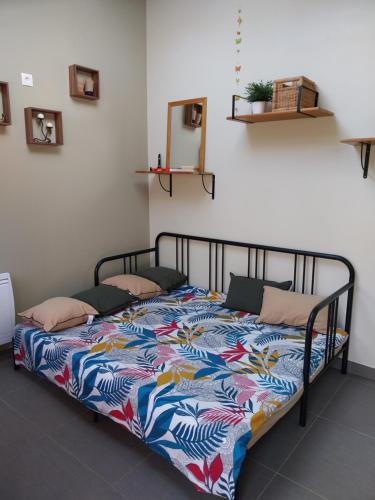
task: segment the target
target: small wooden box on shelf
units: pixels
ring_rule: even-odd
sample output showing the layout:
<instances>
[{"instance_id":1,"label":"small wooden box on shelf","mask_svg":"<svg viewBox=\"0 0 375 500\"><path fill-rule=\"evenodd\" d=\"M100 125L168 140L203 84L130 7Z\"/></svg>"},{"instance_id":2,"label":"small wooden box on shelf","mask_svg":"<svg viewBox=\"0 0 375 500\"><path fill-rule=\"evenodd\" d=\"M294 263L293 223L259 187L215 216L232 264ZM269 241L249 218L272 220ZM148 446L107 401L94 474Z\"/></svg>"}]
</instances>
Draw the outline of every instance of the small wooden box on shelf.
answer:
<instances>
[{"instance_id":1,"label":"small wooden box on shelf","mask_svg":"<svg viewBox=\"0 0 375 500\"><path fill-rule=\"evenodd\" d=\"M11 125L11 114L10 107L9 90L9 86L7 82L0 82L0 95L2 106L0 109L0 126L6 126Z\"/></svg>"},{"instance_id":2,"label":"small wooden box on shelf","mask_svg":"<svg viewBox=\"0 0 375 500\"><path fill-rule=\"evenodd\" d=\"M30 107L25 108L25 119L26 141L28 145L55 146L63 145L62 112L53 110ZM34 132L34 126L39 128L39 136L38 138Z\"/></svg>"},{"instance_id":3,"label":"small wooden box on shelf","mask_svg":"<svg viewBox=\"0 0 375 500\"><path fill-rule=\"evenodd\" d=\"M89 100L98 100L100 95L99 92L99 71L94 69L75 64L70 66L69 67L69 76L70 96L84 99Z\"/></svg>"}]
</instances>

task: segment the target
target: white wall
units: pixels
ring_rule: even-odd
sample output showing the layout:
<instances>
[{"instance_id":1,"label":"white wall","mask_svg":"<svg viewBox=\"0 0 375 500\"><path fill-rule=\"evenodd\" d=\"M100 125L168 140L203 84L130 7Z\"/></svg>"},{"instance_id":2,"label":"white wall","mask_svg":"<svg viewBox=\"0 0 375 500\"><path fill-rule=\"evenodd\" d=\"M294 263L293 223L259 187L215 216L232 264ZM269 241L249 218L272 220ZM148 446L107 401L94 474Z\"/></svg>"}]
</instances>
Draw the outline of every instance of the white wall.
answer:
<instances>
[{"instance_id":1,"label":"white wall","mask_svg":"<svg viewBox=\"0 0 375 500\"><path fill-rule=\"evenodd\" d=\"M148 115L149 162L155 164L159 152L165 153L168 101L203 96L208 96L206 169L216 172L217 187L215 202L202 191L199 178L175 177L173 199L161 190L155 178L150 183L150 224L151 238L163 230L205 235L343 254L353 262L357 275L350 359L375 368L375 230L375 151L371 164L369 178L363 181L357 149L339 143L340 138L375 136L375 117L373 49L375 45L375 2L371 0L316 0L312 3L293 0L234 1L230 0L149 0L147 5ZM229 122L224 118L231 113L231 95L237 91L234 81L236 14L240 5L243 12L241 63L243 67L242 83L304 74L318 83L320 91L320 105L335 112L335 118L311 119L250 125Z\"/></svg>"},{"instance_id":2,"label":"white wall","mask_svg":"<svg viewBox=\"0 0 375 500\"><path fill-rule=\"evenodd\" d=\"M52 296L73 294L93 284L93 271L96 261L105 255L147 246L149 233L147 181L134 173L135 169L144 167L147 160L146 89L146 5L144 0L32 0L0 0L0 79L10 83L12 126L0 128L0 272L11 272L18 312ZM25 138L24 107L32 106L62 111L64 146L53 148L27 146ZM101 98L94 102L69 97L68 68L72 63L99 69ZM20 72L33 73L34 87L21 87Z\"/></svg>"}]
</instances>

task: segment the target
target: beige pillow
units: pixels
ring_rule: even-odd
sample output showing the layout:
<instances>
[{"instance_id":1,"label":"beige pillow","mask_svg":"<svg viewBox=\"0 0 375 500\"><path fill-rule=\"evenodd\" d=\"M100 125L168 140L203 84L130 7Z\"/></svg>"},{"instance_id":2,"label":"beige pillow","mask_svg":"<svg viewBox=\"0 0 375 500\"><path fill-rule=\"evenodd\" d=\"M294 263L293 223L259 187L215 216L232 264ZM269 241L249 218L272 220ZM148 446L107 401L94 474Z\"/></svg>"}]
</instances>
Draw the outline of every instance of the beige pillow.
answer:
<instances>
[{"instance_id":1,"label":"beige pillow","mask_svg":"<svg viewBox=\"0 0 375 500\"><path fill-rule=\"evenodd\" d=\"M38 305L31 308L19 314L19 316L32 320L38 326L42 328L47 332L52 331L52 332L61 330L75 326L86 322L89 315L97 315L98 313L93 307L86 303L76 299L64 297L56 297L47 300Z\"/></svg>"},{"instance_id":2,"label":"beige pillow","mask_svg":"<svg viewBox=\"0 0 375 500\"><path fill-rule=\"evenodd\" d=\"M316 295L307 295L294 292L284 291L274 287L265 286L264 291L262 308L259 316L255 322L257 323L284 324L292 326L307 326L309 316L312 310L317 304L324 299ZM313 328L317 331L326 333L328 313L328 307L325 307L317 316Z\"/></svg>"},{"instance_id":3,"label":"beige pillow","mask_svg":"<svg viewBox=\"0 0 375 500\"><path fill-rule=\"evenodd\" d=\"M123 290L128 290L132 294L137 297L143 300L157 296L161 294L162 290L159 285L152 281L142 277L128 274L123 274L108 278L101 283L117 287Z\"/></svg>"}]
</instances>

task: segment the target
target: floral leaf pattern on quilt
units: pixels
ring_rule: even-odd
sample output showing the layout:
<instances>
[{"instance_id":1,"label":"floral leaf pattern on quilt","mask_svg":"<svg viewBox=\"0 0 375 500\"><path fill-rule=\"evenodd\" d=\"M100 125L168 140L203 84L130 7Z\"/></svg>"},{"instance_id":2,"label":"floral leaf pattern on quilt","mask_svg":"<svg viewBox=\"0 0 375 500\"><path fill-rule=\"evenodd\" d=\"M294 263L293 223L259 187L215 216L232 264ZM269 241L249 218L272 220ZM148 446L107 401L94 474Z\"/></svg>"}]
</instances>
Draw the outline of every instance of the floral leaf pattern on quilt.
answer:
<instances>
[{"instance_id":1,"label":"floral leaf pattern on quilt","mask_svg":"<svg viewBox=\"0 0 375 500\"><path fill-rule=\"evenodd\" d=\"M254 324L256 316L223 308L224 294L184 285L171 293L133 304L129 309L117 315L94 320L93 325L83 325L59 332L45 333L28 322L17 325L14 340L15 362L51 381L90 409L108 416L138 437L187 476L199 491L208 492L231 500L235 499L235 486L248 444L272 415L291 399L302 386L302 372L305 333L303 328ZM312 342L311 373L315 373L324 361L325 335L316 333ZM335 347L340 348L346 339L345 331L337 331Z\"/></svg>"}]
</instances>

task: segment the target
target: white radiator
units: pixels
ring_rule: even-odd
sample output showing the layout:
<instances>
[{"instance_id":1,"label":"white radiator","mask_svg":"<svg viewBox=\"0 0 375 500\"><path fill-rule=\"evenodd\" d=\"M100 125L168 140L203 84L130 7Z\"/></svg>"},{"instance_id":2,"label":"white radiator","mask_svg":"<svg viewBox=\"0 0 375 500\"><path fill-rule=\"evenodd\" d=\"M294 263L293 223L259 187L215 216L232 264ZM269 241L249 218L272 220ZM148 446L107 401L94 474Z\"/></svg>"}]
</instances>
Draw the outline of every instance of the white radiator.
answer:
<instances>
[{"instance_id":1,"label":"white radiator","mask_svg":"<svg viewBox=\"0 0 375 500\"><path fill-rule=\"evenodd\" d=\"M15 310L13 292L11 280L9 273L4 273L0 275L0 345L8 343L12 340L15 324Z\"/></svg>"}]
</instances>

